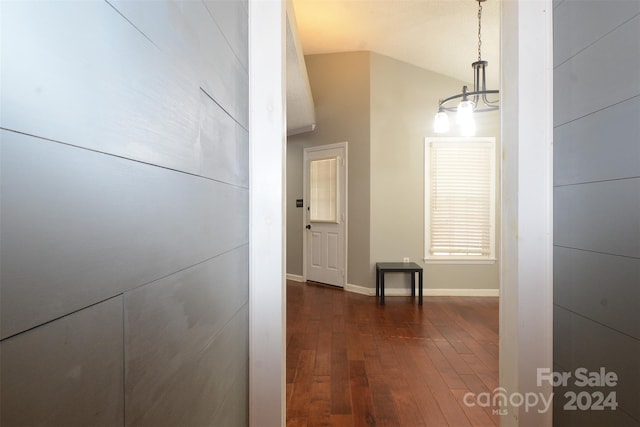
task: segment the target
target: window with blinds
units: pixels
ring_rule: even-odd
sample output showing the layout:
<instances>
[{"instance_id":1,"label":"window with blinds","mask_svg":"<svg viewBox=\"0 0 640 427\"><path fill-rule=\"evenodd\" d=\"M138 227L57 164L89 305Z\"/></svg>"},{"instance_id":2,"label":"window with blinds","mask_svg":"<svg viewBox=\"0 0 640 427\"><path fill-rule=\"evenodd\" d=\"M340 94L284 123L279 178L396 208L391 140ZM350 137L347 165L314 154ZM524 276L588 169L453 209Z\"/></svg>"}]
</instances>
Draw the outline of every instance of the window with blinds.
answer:
<instances>
[{"instance_id":1,"label":"window with blinds","mask_svg":"<svg viewBox=\"0 0 640 427\"><path fill-rule=\"evenodd\" d=\"M495 260L495 138L425 138L425 260Z\"/></svg>"}]
</instances>

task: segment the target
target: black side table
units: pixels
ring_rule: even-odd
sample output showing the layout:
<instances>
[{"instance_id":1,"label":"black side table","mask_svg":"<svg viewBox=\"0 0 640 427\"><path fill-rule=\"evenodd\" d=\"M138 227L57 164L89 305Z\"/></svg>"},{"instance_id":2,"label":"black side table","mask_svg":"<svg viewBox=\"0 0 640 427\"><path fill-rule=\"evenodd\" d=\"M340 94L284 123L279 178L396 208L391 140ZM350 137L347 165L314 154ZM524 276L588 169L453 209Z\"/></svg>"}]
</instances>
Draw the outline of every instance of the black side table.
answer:
<instances>
[{"instance_id":1,"label":"black side table","mask_svg":"<svg viewBox=\"0 0 640 427\"><path fill-rule=\"evenodd\" d=\"M388 272L394 272L411 273L411 295L415 298L415 273L418 273L419 279L419 305L423 305L423 268L417 264L412 262L404 263L406 262L381 262L376 264L376 297L380 296L380 304L384 306L384 295L385 289L384 274Z\"/></svg>"}]
</instances>

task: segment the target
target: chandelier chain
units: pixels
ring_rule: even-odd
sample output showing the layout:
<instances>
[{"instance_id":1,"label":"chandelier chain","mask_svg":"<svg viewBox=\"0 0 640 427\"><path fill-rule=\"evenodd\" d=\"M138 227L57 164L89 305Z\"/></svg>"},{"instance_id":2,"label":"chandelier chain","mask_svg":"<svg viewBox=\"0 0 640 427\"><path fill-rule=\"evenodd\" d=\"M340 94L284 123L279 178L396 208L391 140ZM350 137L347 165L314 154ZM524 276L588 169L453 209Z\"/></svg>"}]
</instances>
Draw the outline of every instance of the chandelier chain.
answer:
<instances>
[{"instance_id":1,"label":"chandelier chain","mask_svg":"<svg viewBox=\"0 0 640 427\"><path fill-rule=\"evenodd\" d=\"M481 1L478 1L478 53L478 61L482 60L481 59L481 47L482 43L481 36L481 21L482 9L482 5Z\"/></svg>"},{"instance_id":2,"label":"chandelier chain","mask_svg":"<svg viewBox=\"0 0 640 427\"><path fill-rule=\"evenodd\" d=\"M449 125L447 113L452 112L460 111L461 107L468 107L467 103L472 104L472 114L469 123L457 123L465 128L460 129L461 133L470 132L475 126L474 117L476 113L481 113L495 111L499 109L499 95L500 91L496 89L492 90L486 88L486 69L488 62L483 60L481 55L482 43L482 15L483 7L482 3L487 0L476 0L478 4L477 19L478 17L478 60L472 63L474 81L473 86L473 91L469 91L466 85L462 87L462 92L439 100L438 107L438 112L435 119L434 130L435 133L443 133L448 131ZM454 106L455 101L459 102L458 107ZM489 96L495 96L495 99L490 99Z\"/></svg>"}]
</instances>

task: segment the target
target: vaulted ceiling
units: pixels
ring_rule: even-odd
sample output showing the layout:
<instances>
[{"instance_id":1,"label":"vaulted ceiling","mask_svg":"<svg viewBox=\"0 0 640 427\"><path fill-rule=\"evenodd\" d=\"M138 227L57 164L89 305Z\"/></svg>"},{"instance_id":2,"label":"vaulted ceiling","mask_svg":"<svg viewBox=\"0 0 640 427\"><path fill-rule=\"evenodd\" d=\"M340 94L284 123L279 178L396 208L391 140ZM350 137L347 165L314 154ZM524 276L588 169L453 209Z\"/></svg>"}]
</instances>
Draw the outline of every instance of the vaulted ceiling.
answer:
<instances>
[{"instance_id":1,"label":"vaulted ceiling","mask_svg":"<svg viewBox=\"0 0 640 427\"><path fill-rule=\"evenodd\" d=\"M294 11L299 39L299 49L303 55L353 51L371 51L464 81L470 82L473 78L471 65L478 57L478 2L474 0L294 0L289 6L289 15ZM487 71L488 85L492 88L497 88L499 79L499 18L500 0L487 0L482 2L482 59L489 61Z\"/></svg>"}]
</instances>

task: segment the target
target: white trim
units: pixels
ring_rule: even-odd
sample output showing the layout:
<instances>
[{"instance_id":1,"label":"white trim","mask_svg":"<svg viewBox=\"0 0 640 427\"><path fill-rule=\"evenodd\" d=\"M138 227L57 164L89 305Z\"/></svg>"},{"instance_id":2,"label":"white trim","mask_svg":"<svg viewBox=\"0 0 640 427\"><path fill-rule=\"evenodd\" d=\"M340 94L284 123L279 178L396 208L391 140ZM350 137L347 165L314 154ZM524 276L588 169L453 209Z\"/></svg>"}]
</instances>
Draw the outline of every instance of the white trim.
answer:
<instances>
[{"instance_id":1,"label":"white trim","mask_svg":"<svg viewBox=\"0 0 640 427\"><path fill-rule=\"evenodd\" d=\"M553 369L553 250L552 246L553 120L553 75L552 0L517 1L502 0L501 7L501 163L501 193L502 199L500 261L500 382L507 395L532 393L550 396L554 389L548 384L538 387L536 381L537 370L543 368ZM541 414L536 411L525 411L511 405L503 409L508 413L499 420L502 427L528 426L544 427L552 425L553 414L551 410Z\"/></svg>"},{"instance_id":2,"label":"white trim","mask_svg":"<svg viewBox=\"0 0 640 427\"><path fill-rule=\"evenodd\" d=\"M423 296L445 296L468 297L499 297L499 289L441 289L423 288ZM344 289L349 292L355 293L368 296L375 296L375 288L366 287L358 285L347 284ZM411 290L407 288L385 288L385 297L404 296L411 296Z\"/></svg>"},{"instance_id":3,"label":"white trim","mask_svg":"<svg viewBox=\"0 0 640 427\"><path fill-rule=\"evenodd\" d=\"M436 259L430 258L432 259L424 259L424 264L483 264L488 265L495 264L496 259L472 259L454 258L440 259Z\"/></svg>"},{"instance_id":4,"label":"white trim","mask_svg":"<svg viewBox=\"0 0 640 427\"><path fill-rule=\"evenodd\" d=\"M365 287L366 286L355 285L347 283L344 288L344 290L350 292L359 294L369 296L375 295L375 288Z\"/></svg>"},{"instance_id":5,"label":"white trim","mask_svg":"<svg viewBox=\"0 0 640 427\"><path fill-rule=\"evenodd\" d=\"M286 276L286 280L288 280L298 282L306 282L305 278L303 277L304 276L287 273Z\"/></svg>"},{"instance_id":6,"label":"white trim","mask_svg":"<svg viewBox=\"0 0 640 427\"><path fill-rule=\"evenodd\" d=\"M285 72L286 32L285 3L277 1L249 0L248 7L249 51L249 138L250 142L249 235L249 409L249 426L285 426L285 372L286 319L285 254L286 209L284 204L286 155L285 126Z\"/></svg>"},{"instance_id":7,"label":"white trim","mask_svg":"<svg viewBox=\"0 0 640 427\"><path fill-rule=\"evenodd\" d=\"M334 143L330 144L315 146L304 148L308 152L325 151L326 150L347 147L348 143L347 141L343 141L343 142Z\"/></svg>"},{"instance_id":8,"label":"white trim","mask_svg":"<svg viewBox=\"0 0 640 427\"><path fill-rule=\"evenodd\" d=\"M424 289L424 296L449 296L472 297L499 297L500 291L499 289ZM410 290L407 290L407 294L410 294Z\"/></svg>"},{"instance_id":9,"label":"white trim","mask_svg":"<svg viewBox=\"0 0 640 427\"><path fill-rule=\"evenodd\" d=\"M300 134L314 131L316 127L316 124L311 124L311 125L289 130L287 132L287 136L291 136Z\"/></svg>"}]
</instances>

